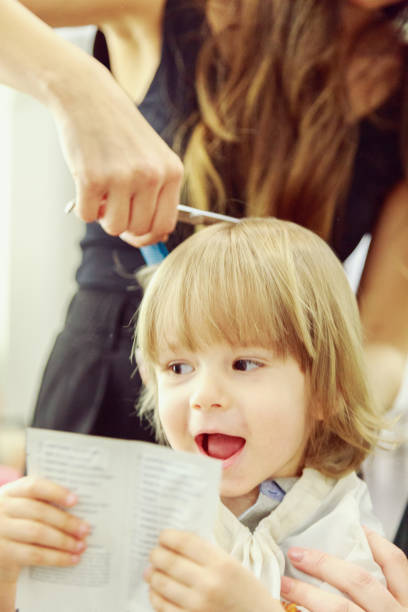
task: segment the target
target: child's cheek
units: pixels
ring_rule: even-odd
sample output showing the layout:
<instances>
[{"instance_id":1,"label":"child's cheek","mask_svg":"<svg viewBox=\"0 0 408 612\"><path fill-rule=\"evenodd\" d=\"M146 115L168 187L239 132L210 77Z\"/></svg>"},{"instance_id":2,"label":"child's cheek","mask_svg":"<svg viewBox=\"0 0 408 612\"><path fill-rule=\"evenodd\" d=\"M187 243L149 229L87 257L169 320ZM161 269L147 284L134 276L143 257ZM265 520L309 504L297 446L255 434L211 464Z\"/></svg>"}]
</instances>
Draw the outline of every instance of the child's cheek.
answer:
<instances>
[{"instance_id":1,"label":"child's cheek","mask_svg":"<svg viewBox=\"0 0 408 612\"><path fill-rule=\"evenodd\" d=\"M162 427L166 435L166 437L171 447L177 450L192 450L191 445L191 437L188 430L188 410L186 410L182 402L177 400L177 394L169 393L159 393L158 399L159 409L159 415Z\"/></svg>"}]
</instances>

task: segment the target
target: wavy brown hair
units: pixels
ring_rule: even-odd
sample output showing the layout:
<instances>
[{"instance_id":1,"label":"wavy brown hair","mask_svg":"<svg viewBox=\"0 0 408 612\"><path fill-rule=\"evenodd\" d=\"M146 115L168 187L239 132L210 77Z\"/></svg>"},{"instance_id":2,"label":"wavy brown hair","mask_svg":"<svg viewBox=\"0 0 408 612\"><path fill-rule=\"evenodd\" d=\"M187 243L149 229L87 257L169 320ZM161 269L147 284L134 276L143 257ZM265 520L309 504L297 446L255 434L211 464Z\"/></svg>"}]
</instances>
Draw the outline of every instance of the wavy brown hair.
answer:
<instances>
[{"instance_id":1,"label":"wavy brown hair","mask_svg":"<svg viewBox=\"0 0 408 612\"><path fill-rule=\"evenodd\" d=\"M188 122L189 136L184 158L189 200L196 206L240 216L276 216L294 221L311 229L326 239L330 239L334 216L348 188L358 141L358 121L351 119L350 104L346 83L346 61L343 41L341 11L344 0L235 0L236 21L217 35L207 30L198 56L196 72L196 87L198 111ZM373 26L380 29L386 49L398 44L387 25L388 36L384 37L385 25L379 21ZM205 8L205 0L199 2Z\"/></svg>"}]
</instances>

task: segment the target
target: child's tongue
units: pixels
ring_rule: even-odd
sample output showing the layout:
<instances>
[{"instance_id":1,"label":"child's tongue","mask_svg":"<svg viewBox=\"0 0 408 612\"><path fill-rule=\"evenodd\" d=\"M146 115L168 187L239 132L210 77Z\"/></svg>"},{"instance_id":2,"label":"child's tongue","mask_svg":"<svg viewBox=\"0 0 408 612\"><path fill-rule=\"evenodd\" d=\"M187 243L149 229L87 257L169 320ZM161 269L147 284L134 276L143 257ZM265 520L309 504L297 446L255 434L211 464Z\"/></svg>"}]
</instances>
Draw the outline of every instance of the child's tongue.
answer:
<instances>
[{"instance_id":1,"label":"child's tongue","mask_svg":"<svg viewBox=\"0 0 408 612\"><path fill-rule=\"evenodd\" d=\"M219 459L227 459L240 450L245 443L244 439L240 437L225 435L227 434L208 434L206 442L206 450L209 456Z\"/></svg>"}]
</instances>

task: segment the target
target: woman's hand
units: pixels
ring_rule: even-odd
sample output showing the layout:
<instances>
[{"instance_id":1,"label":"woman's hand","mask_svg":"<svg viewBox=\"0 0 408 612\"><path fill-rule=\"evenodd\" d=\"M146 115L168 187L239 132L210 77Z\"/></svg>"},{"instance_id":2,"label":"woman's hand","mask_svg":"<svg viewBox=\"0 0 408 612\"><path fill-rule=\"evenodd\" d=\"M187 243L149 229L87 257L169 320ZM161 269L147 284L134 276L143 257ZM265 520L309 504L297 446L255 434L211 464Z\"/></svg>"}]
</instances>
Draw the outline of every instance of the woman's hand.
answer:
<instances>
[{"instance_id":1,"label":"woman's hand","mask_svg":"<svg viewBox=\"0 0 408 612\"><path fill-rule=\"evenodd\" d=\"M264 585L250 572L217 546L213 545L193 533L165 529L160 536L158 546L152 551L150 559L151 565L144 576L150 586L150 599L155 612L255 612L283 612L283 608L279 602L273 599Z\"/></svg>"},{"instance_id":2,"label":"woman's hand","mask_svg":"<svg viewBox=\"0 0 408 612\"><path fill-rule=\"evenodd\" d=\"M81 75L74 76L76 82L75 89L62 84L56 87L57 93L51 106L57 125L65 157L76 185L76 214L86 222L98 220L107 233L118 236L136 247L159 241L173 230L175 226L183 173L182 162L145 120L132 101L117 84L109 72L95 60L87 57L81 64Z\"/></svg>"},{"instance_id":3,"label":"woman's hand","mask_svg":"<svg viewBox=\"0 0 408 612\"><path fill-rule=\"evenodd\" d=\"M381 566L387 582L387 587L381 584L362 568L326 554L316 551L300 549L290 549L288 555L294 567L299 570L330 584L347 595L349 599L332 593L327 593L312 585L290 578L284 577L282 581L282 596L287 599L305 607L312 612L338 612L342 610L349 612L408 612L408 561L403 552L393 544L374 532L366 530L367 536L375 561Z\"/></svg>"},{"instance_id":4,"label":"woman's hand","mask_svg":"<svg viewBox=\"0 0 408 612\"><path fill-rule=\"evenodd\" d=\"M2 48L0 56L0 82L34 96L51 111L56 123L65 157L76 186L76 214L86 222L98 220L109 234L118 235L135 246L155 242L172 231L175 225L183 172L182 162L145 120L133 102L115 81L111 74L101 63L58 35L20 3L13 0L1 0L0 5L0 37ZM55 14L63 10L60 4L55 9Z\"/></svg>"},{"instance_id":5,"label":"woman's hand","mask_svg":"<svg viewBox=\"0 0 408 612\"><path fill-rule=\"evenodd\" d=\"M16 583L21 567L34 565L51 566L72 566L79 562L82 553L86 548L85 538L89 531L89 525L62 508L70 508L77 502L76 497L66 489L48 480L25 477L0 488L0 585Z\"/></svg>"}]
</instances>

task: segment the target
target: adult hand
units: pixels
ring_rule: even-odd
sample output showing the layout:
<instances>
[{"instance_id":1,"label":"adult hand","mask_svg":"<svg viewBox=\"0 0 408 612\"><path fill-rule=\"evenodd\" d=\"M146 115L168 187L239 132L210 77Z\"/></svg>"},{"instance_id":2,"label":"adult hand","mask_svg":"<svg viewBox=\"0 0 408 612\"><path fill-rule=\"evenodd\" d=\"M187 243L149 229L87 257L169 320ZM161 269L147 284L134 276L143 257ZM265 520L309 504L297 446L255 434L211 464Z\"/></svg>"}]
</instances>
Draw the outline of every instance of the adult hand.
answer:
<instances>
[{"instance_id":1,"label":"adult hand","mask_svg":"<svg viewBox=\"0 0 408 612\"><path fill-rule=\"evenodd\" d=\"M368 540L375 560L381 567L387 582L387 587L381 584L362 568L347 562L317 551L301 549L290 549L288 555L292 563L297 569L302 571L332 585L345 594L350 599L331 593L327 593L312 585L285 576L282 581L282 596L287 599L306 608L312 612L338 612L342 610L346 612L408 612L408 561L403 552L393 544L374 532L366 530Z\"/></svg>"},{"instance_id":2,"label":"adult hand","mask_svg":"<svg viewBox=\"0 0 408 612\"><path fill-rule=\"evenodd\" d=\"M272 598L268 590L255 576L221 549L192 533L172 530L165 530L160 534L158 546L151 552L151 566L144 576L150 586L150 599L155 612L254 612L283 612L282 604Z\"/></svg>"},{"instance_id":3,"label":"adult hand","mask_svg":"<svg viewBox=\"0 0 408 612\"><path fill-rule=\"evenodd\" d=\"M119 236L136 246L154 242L174 229L183 171L181 161L147 123L133 103L102 64L58 35L20 3L13 0L1 0L0 5L0 36L2 47L0 58L0 82L32 95L49 108L55 118L66 160L76 185L76 212L85 222L99 219L106 232ZM46 3L32 3L46 17L52 7L47 10ZM84 22L93 12L90 8Z\"/></svg>"},{"instance_id":4,"label":"adult hand","mask_svg":"<svg viewBox=\"0 0 408 612\"><path fill-rule=\"evenodd\" d=\"M117 235L134 246L140 246L158 241L171 232L175 226L183 173L183 167L181 161L152 128L106 69L93 58L81 58L81 77L75 76L75 88L60 84L56 86L57 92L51 107L55 117L65 157L76 184L76 214L86 222L98 220L107 233Z\"/></svg>"}]
</instances>

